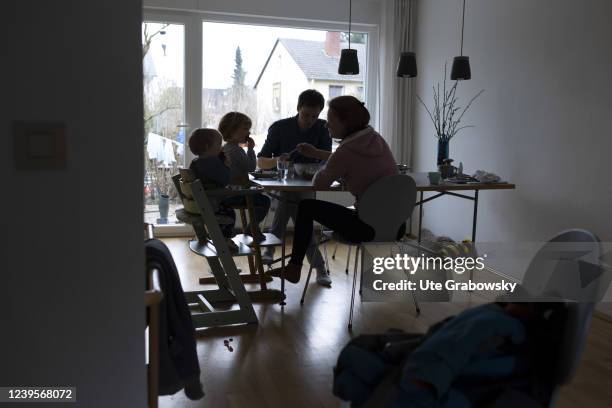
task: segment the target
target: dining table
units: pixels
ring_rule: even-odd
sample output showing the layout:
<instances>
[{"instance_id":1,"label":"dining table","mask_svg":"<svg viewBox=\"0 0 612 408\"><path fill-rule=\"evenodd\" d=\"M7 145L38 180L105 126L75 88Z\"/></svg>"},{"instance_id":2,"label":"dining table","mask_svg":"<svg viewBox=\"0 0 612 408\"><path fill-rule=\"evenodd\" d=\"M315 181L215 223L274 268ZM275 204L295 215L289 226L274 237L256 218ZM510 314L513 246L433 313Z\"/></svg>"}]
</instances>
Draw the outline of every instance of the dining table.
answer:
<instances>
[{"instance_id":1,"label":"dining table","mask_svg":"<svg viewBox=\"0 0 612 408\"><path fill-rule=\"evenodd\" d=\"M442 180L439 184L431 184L427 172L402 172L401 174L412 177L415 181L419 198L415 205L419 207L417 241L421 243L423 210L424 204L441 197L450 196L473 201L472 228L472 242L476 242L479 192L489 190L508 190L515 189L516 185L507 181L491 182L454 182ZM275 196L275 192L306 192L329 191L346 191L342 183L334 182L331 186L323 188L315 188L312 179L293 177L280 180L273 176L263 177L251 175L250 179L252 184ZM426 198L425 193L433 193Z\"/></svg>"}]
</instances>

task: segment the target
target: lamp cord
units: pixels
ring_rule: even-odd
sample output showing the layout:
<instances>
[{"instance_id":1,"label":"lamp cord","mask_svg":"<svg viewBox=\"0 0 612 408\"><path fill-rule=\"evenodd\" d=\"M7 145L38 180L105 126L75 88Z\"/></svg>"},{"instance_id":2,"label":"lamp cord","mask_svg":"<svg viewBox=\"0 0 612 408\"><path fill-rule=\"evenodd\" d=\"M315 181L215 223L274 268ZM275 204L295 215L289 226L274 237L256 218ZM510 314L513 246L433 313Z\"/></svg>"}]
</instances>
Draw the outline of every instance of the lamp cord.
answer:
<instances>
[{"instance_id":1,"label":"lamp cord","mask_svg":"<svg viewBox=\"0 0 612 408\"><path fill-rule=\"evenodd\" d=\"M352 12L352 0L349 0L349 29L348 38L348 42L349 50L351 47L351 30Z\"/></svg>"},{"instance_id":2,"label":"lamp cord","mask_svg":"<svg viewBox=\"0 0 612 408\"><path fill-rule=\"evenodd\" d=\"M466 2L466 0L463 0L463 12L462 21L461 40L461 50L460 55L463 56L463 51L464 33L465 14Z\"/></svg>"},{"instance_id":3,"label":"lamp cord","mask_svg":"<svg viewBox=\"0 0 612 408\"><path fill-rule=\"evenodd\" d=\"M407 0L408 2L408 25L407 30L405 34L405 40L404 38L405 44L405 46L407 50L410 48L409 45L409 36L411 32L411 0Z\"/></svg>"}]
</instances>

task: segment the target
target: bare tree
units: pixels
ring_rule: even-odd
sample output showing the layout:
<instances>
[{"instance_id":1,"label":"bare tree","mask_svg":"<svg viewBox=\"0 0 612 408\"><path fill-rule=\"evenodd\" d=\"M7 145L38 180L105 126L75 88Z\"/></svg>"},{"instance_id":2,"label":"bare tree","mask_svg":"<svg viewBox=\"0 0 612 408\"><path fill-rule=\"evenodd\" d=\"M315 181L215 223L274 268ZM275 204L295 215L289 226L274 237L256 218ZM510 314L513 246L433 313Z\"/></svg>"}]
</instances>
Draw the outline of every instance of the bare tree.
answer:
<instances>
[{"instance_id":1,"label":"bare tree","mask_svg":"<svg viewBox=\"0 0 612 408\"><path fill-rule=\"evenodd\" d=\"M152 40L158 35L165 35L165 29L171 24L166 24L157 30L150 34L149 32L149 24L144 22L143 37L143 43L142 48L143 56L142 54L143 59L149 51L151 44Z\"/></svg>"}]
</instances>

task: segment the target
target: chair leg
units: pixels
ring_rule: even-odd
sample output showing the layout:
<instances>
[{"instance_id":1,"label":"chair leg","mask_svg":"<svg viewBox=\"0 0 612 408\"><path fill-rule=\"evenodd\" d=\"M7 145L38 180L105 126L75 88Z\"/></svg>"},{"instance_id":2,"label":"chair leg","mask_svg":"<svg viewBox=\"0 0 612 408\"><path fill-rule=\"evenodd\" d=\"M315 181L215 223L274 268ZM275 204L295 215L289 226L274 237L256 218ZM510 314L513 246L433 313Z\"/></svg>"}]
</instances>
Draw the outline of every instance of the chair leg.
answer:
<instances>
[{"instance_id":1,"label":"chair leg","mask_svg":"<svg viewBox=\"0 0 612 408\"><path fill-rule=\"evenodd\" d=\"M350 245L348 245L348 249L347 262L345 270L345 272L348 276L349 270L350 258L352 246Z\"/></svg>"},{"instance_id":2,"label":"chair leg","mask_svg":"<svg viewBox=\"0 0 612 408\"><path fill-rule=\"evenodd\" d=\"M282 299L280 303L281 306L284 306L286 303L284 299L285 299L285 264L286 242L286 235L285 231L282 235L281 256L281 295Z\"/></svg>"},{"instance_id":3,"label":"chair leg","mask_svg":"<svg viewBox=\"0 0 612 408\"><path fill-rule=\"evenodd\" d=\"M358 246L356 250L355 263L353 281L352 287L352 291L350 307L349 319L348 328L350 330L352 330L353 313L354 306L355 292L356 286L357 268L358 260L359 248Z\"/></svg>"},{"instance_id":4,"label":"chair leg","mask_svg":"<svg viewBox=\"0 0 612 408\"><path fill-rule=\"evenodd\" d=\"M247 230L247 223L248 225L246 212L244 208L240 208L239 211L241 222L242 229L242 233L245 235L249 235L250 231ZM252 255L248 255L247 257L250 275L256 275L256 270L255 265L254 258Z\"/></svg>"},{"instance_id":5,"label":"chair leg","mask_svg":"<svg viewBox=\"0 0 612 408\"><path fill-rule=\"evenodd\" d=\"M335 246L332 256L332 260L335 260L336 253L338 248L338 244L336 241Z\"/></svg>"},{"instance_id":6,"label":"chair leg","mask_svg":"<svg viewBox=\"0 0 612 408\"><path fill-rule=\"evenodd\" d=\"M412 291L412 295L416 311L416 314L417 316L420 315L420 308L414 291Z\"/></svg>"},{"instance_id":7,"label":"chair leg","mask_svg":"<svg viewBox=\"0 0 612 408\"><path fill-rule=\"evenodd\" d=\"M303 291L302 296L300 301L300 305L303 305L306 293L309 283L311 276L312 271L313 269L313 265L311 264L309 268L308 274L306 280Z\"/></svg>"},{"instance_id":8,"label":"chair leg","mask_svg":"<svg viewBox=\"0 0 612 408\"><path fill-rule=\"evenodd\" d=\"M360 273L360 277L359 290L359 295L362 296L363 279L363 273Z\"/></svg>"}]
</instances>

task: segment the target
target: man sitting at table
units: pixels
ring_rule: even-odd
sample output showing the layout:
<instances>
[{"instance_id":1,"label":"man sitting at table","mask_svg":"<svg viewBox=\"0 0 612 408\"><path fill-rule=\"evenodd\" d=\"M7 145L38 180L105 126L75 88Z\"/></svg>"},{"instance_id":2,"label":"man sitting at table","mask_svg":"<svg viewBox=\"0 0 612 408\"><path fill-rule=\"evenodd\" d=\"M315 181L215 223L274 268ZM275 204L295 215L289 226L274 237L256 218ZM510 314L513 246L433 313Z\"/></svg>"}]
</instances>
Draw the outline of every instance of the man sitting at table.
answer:
<instances>
[{"instance_id":1,"label":"man sitting at table","mask_svg":"<svg viewBox=\"0 0 612 408\"><path fill-rule=\"evenodd\" d=\"M317 159L308 158L297 153L296 148L299 143L307 143L325 151L331 151L332 141L326 126L326 121L317 118L324 107L324 98L317 90L306 90L299 95L296 116L277 121L270 126L266 140L258 156L258 167L263 169L276 167L276 163L281 155L286 156L295 163L307 163L318 162ZM315 192L282 192L283 201L277 200L271 232L278 237L282 237L290 217L295 223L298 205L301 200L315 198ZM327 274L323 257L312 239L306 253L309 263L313 265L317 273L317 283L326 286L331 285L331 280ZM268 247L263 255L264 262L271 262L274 255L274 247Z\"/></svg>"}]
</instances>

